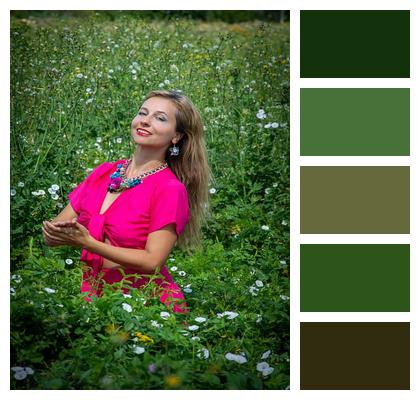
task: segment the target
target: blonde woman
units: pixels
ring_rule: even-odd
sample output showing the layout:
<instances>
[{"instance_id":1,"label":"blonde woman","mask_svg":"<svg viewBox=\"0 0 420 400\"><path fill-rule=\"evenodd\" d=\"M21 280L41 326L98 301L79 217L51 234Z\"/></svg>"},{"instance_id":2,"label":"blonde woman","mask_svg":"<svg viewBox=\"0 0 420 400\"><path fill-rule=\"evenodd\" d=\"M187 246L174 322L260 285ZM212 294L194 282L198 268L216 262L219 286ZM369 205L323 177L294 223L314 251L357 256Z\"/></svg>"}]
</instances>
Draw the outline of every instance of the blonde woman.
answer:
<instances>
[{"instance_id":1,"label":"blonde woman","mask_svg":"<svg viewBox=\"0 0 420 400\"><path fill-rule=\"evenodd\" d=\"M161 91L149 92L131 124L131 136L136 148L131 158L104 163L95 168L86 179L68 195L70 202L51 222L43 221L43 235L45 243L49 246L65 245L83 248L81 258L85 265L81 290L86 293L85 300L89 301L92 295L100 296L104 283L118 282L127 274L131 287L140 288L150 279L146 276L159 270L162 278L155 280L158 298L175 312L188 313L181 289L173 280L165 264L168 256L175 244L188 251L201 243L201 225L209 211L208 186L211 173L209 169L201 119L199 114L190 100L178 91Z\"/></svg>"}]
</instances>

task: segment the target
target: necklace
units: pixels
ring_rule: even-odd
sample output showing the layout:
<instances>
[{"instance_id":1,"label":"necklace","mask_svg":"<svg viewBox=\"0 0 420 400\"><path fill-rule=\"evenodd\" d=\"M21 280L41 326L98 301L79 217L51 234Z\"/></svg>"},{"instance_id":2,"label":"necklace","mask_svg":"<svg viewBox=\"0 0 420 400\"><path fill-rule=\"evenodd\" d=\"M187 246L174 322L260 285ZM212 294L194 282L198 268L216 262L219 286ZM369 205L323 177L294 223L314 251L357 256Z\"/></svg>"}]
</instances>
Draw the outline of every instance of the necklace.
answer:
<instances>
[{"instance_id":1,"label":"necklace","mask_svg":"<svg viewBox=\"0 0 420 400\"><path fill-rule=\"evenodd\" d=\"M132 160L130 159L121 164L119 163L115 172L110 175L111 181L108 186L108 192L120 192L126 189L128 189L142 183L142 178L153 174L167 167L167 163L166 162L162 164L158 167L144 172L138 176L134 178L127 178L126 172Z\"/></svg>"}]
</instances>

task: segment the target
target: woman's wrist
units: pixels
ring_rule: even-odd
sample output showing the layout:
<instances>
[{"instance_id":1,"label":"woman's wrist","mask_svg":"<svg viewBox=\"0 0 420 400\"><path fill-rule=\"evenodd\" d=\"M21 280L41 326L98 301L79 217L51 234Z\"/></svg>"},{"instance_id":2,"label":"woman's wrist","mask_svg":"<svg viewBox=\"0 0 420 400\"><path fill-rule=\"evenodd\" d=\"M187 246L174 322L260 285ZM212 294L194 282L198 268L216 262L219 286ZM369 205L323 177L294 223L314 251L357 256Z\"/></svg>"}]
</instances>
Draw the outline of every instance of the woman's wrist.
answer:
<instances>
[{"instance_id":1,"label":"woman's wrist","mask_svg":"<svg viewBox=\"0 0 420 400\"><path fill-rule=\"evenodd\" d=\"M98 241L94 238L92 236L88 236L90 237L86 240L86 242L82 247L86 249L86 250L90 252L94 252L95 246L95 245Z\"/></svg>"}]
</instances>

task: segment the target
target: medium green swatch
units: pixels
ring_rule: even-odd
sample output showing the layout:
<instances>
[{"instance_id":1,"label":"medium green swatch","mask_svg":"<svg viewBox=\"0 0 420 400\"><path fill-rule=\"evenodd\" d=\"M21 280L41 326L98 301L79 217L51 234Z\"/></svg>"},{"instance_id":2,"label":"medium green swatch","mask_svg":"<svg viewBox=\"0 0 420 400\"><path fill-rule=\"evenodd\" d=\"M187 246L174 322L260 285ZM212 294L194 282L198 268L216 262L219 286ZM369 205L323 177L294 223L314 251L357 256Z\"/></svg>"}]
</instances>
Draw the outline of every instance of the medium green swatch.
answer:
<instances>
[{"instance_id":1,"label":"medium green swatch","mask_svg":"<svg viewBox=\"0 0 420 400\"><path fill-rule=\"evenodd\" d=\"M356 88L313 89L305 88L300 91L300 144L302 156L408 156L410 152L410 90L406 88Z\"/></svg>"},{"instance_id":2,"label":"medium green swatch","mask_svg":"<svg viewBox=\"0 0 420 400\"><path fill-rule=\"evenodd\" d=\"M300 230L302 234L333 234L337 233L346 234L410 234L410 171L408 166L335 166L331 167L303 166L300 170L301 181L300 186Z\"/></svg>"},{"instance_id":3,"label":"medium green swatch","mask_svg":"<svg viewBox=\"0 0 420 400\"><path fill-rule=\"evenodd\" d=\"M410 390L410 324L406 322L302 322L300 326L300 389L308 390Z\"/></svg>"},{"instance_id":4,"label":"medium green swatch","mask_svg":"<svg viewBox=\"0 0 420 400\"><path fill-rule=\"evenodd\" d=\"M410 78L410 11L406 10L301 10L300 15L300 78Z\"/></svg>"},{"instance_id":5,"label":"medium green swatch","mask_svg":"<svg viewBox=\"0 0 420 400\"><path fill-rule=\"evenodd\" d=\"M410 248L408 244L302 244L300 248L300 307L302 312L410 312Z\"/></svg>"}]
</instances>

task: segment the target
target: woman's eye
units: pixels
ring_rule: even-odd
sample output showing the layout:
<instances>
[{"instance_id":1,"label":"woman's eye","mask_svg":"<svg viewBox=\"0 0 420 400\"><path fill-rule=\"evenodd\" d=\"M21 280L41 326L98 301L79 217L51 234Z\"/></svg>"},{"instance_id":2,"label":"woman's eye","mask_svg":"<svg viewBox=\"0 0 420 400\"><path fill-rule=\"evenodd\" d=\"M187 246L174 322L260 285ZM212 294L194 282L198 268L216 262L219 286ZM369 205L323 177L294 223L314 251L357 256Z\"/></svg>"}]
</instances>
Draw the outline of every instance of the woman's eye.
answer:
<instances>
[{"instance_id":1,"label":"woman's eye","mask_svg":"<svg viewBox=\"0 0 420 400\"><path fill-rule=\"evenodd\" d=\"M141 111L137 114L142 115L146 115L146 113Z\"/></svg>"},{"instance_id":2,"label":"woman's eye","mask_svg":"<svg viewBox=\"0 0 420 400\"><path fill-rule=\"evenodd\" d=\"M164 122L165 121L167 120L163 117L157 117L159 120Z\"/></svg>"}]
</instances>

